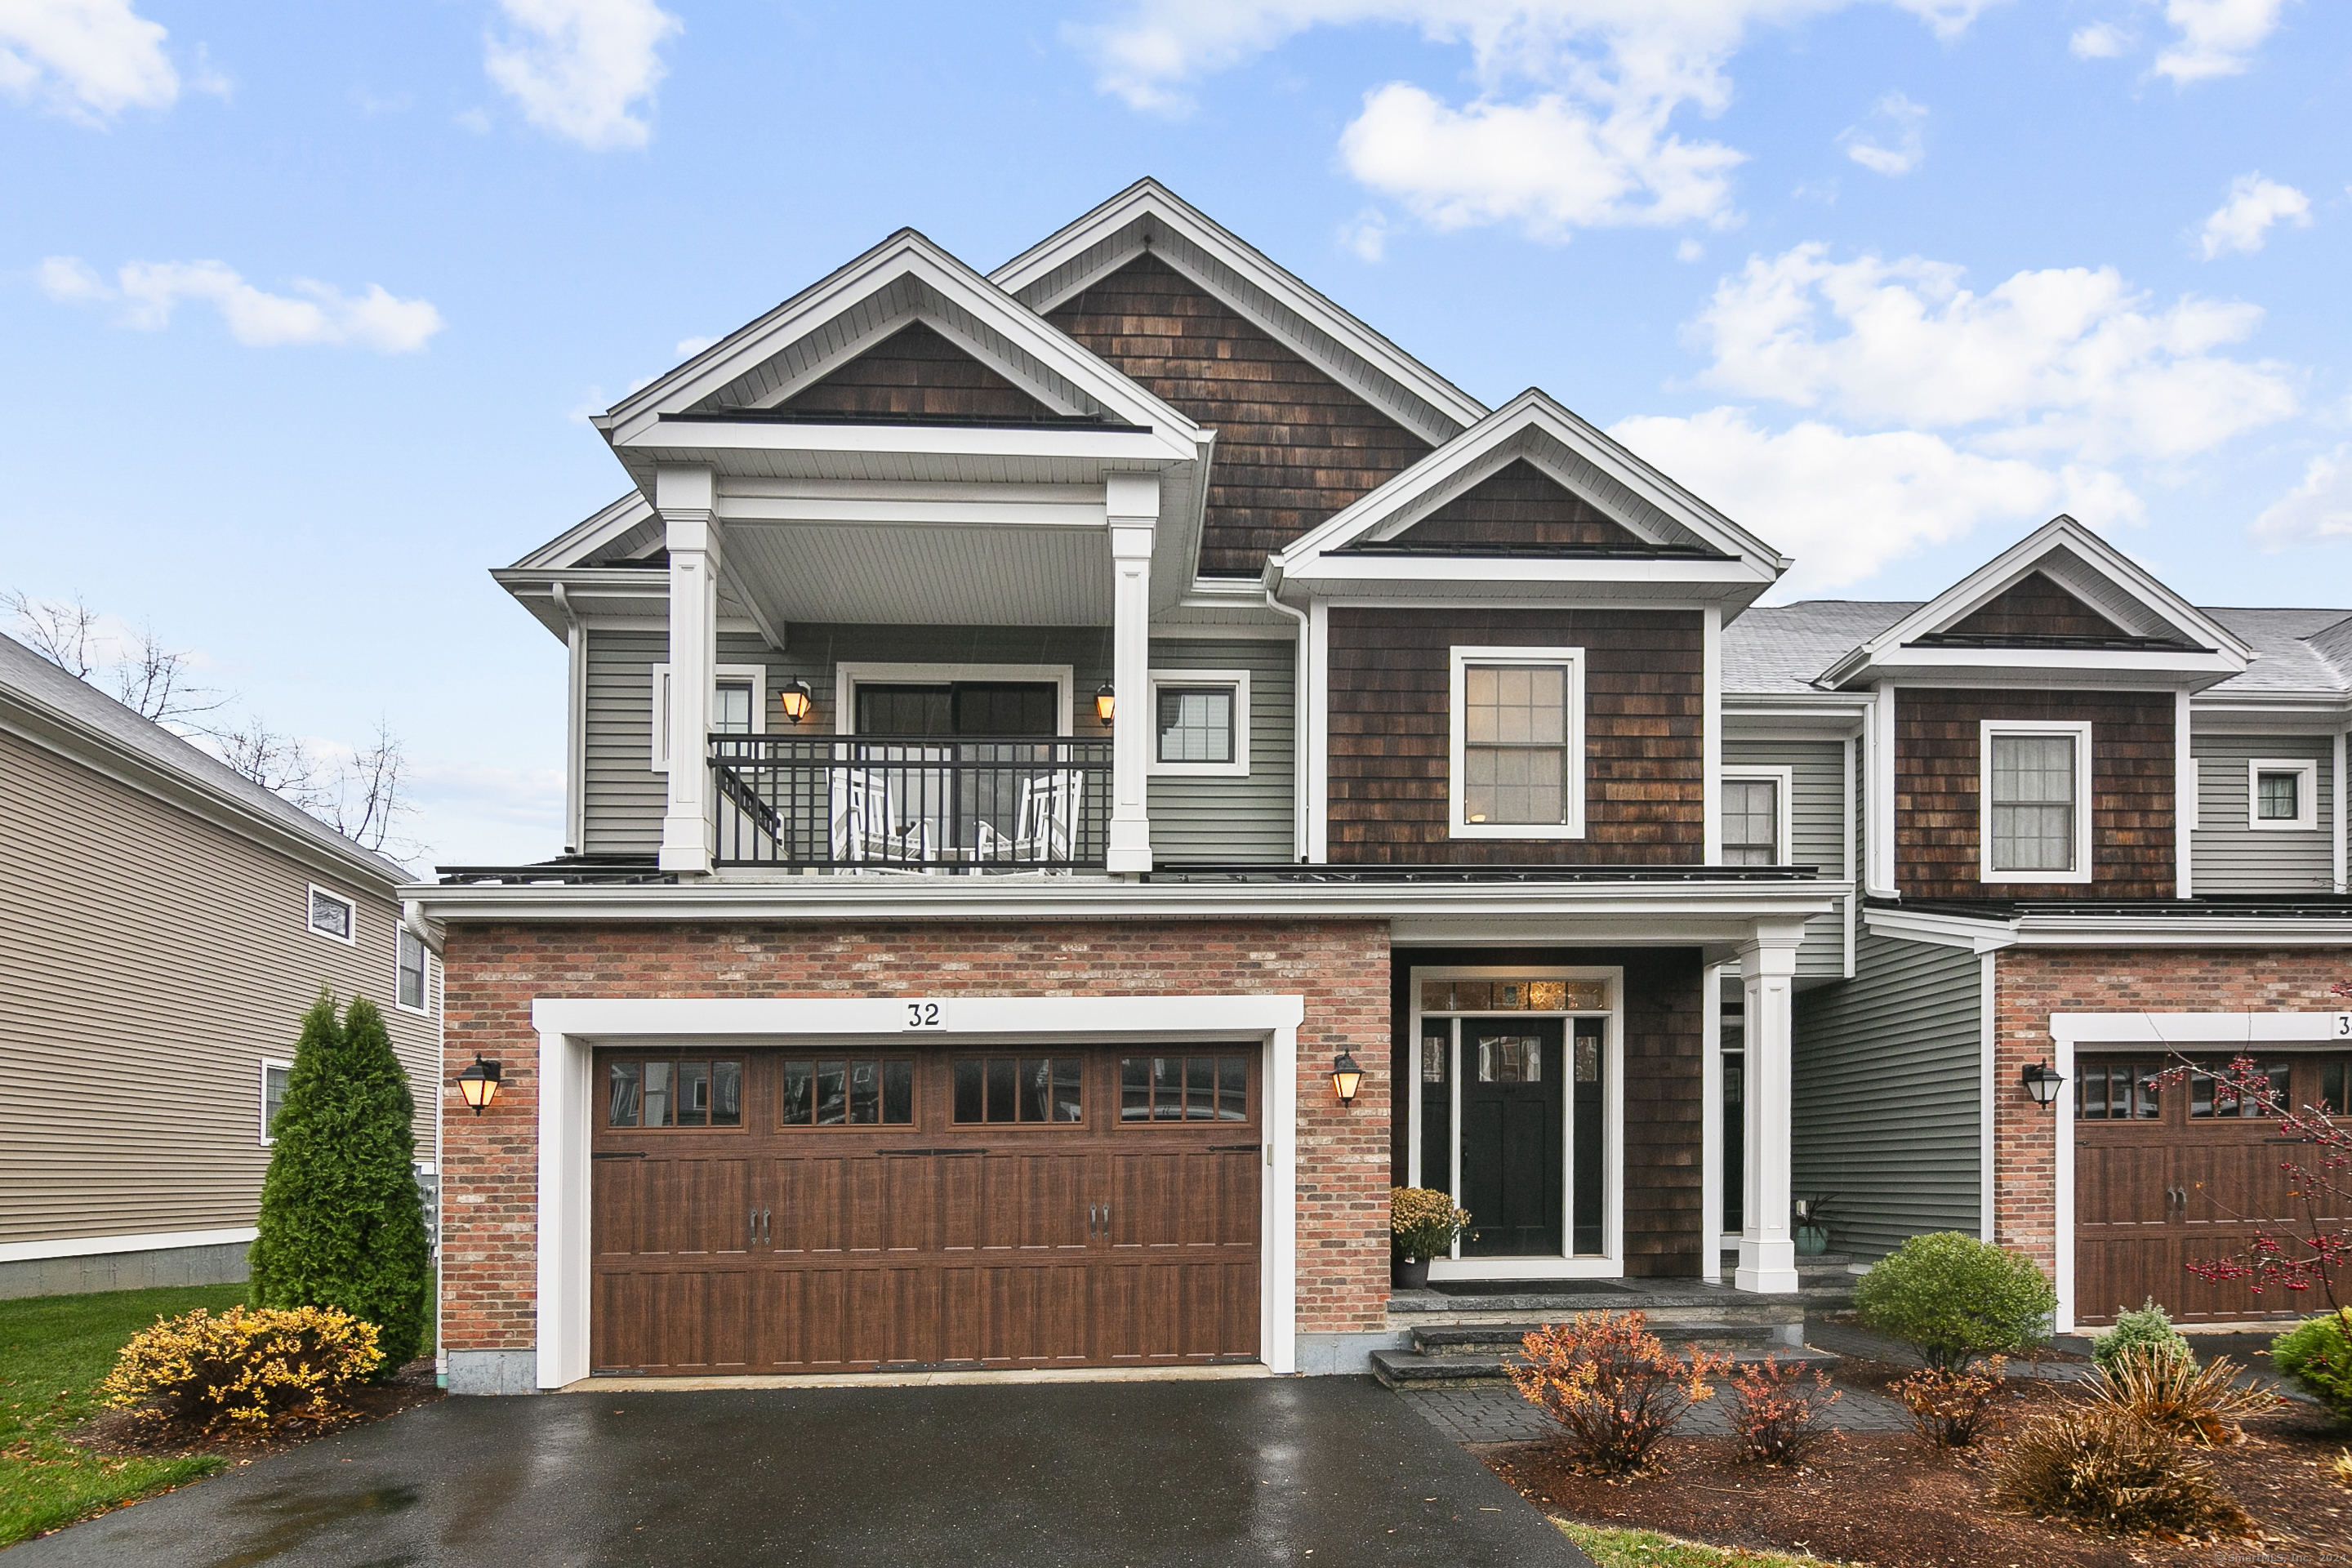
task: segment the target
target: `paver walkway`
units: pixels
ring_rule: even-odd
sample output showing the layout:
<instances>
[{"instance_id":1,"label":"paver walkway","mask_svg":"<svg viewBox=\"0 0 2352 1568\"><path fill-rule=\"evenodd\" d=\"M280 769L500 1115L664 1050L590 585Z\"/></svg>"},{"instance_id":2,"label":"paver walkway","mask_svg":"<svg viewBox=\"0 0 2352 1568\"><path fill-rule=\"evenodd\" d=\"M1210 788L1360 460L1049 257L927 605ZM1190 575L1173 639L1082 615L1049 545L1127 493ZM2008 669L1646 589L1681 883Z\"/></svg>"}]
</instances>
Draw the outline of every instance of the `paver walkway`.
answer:
<instances>
[{"instance_id":1,"label":"paver walkway","mask_svg":"<svg viewBox=\"0 0 2352 1568\"><path fill-rule=\"evenodd\" d=\"M1154 1568L1376 1563L1393 1568L1592 1568L1589 1561L1510 1488L1369 1377L968 1387L607 1393L447 1400L282 1454L11 1550L5 1568L433 1565L594 1564L599 1568L964 1564Z\"/></svg>"},{"instance_id":2,"label":"paver walkway","mask_svg":"<svg viewBox=\"0 0 2352 1568\"><path fill-rule=\"evenodd\" d=\"M1454 1387L1402 1390L1398 1395L1454 1442L1470 1444L1534 1441L1557 1436L1558 1427L1507 1383ZM1830 1424L1841 1429L1862 1431L1900 1431L1909 1429L1908 1414L1895 1401L1866 1390L1845 1388L1830 1414ZM1714 1399L1702 1402L1687 1414L1677 1431L1690 1436L1727 1436L1730 1428L1721 1390Z\"/></svg>"}]
</instances>

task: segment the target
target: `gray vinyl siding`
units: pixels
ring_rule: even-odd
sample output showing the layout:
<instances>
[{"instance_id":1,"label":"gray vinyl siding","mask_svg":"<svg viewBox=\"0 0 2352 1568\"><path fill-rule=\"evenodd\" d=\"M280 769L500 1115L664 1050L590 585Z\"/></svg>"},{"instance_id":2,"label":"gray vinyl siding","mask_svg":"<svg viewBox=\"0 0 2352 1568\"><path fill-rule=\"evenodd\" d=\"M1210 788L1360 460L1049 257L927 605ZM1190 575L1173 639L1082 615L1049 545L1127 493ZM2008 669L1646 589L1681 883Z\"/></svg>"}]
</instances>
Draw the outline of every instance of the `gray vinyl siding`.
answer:
<instances>
[{"instance_id":1,"label":"gray vinyl siding","mask_svg":"<svg viewBox=\"0 0 2352 1568\"><path fill-rule=\"evenodd\" d=\"M378 892L321 873L205 818L7 732L0 738L0 1059L8 1065L8 1093L0 1101L0 1244L252 1226L269 1150L260 1142L260 1061L291 1060L301 1015L324 985L344 1000L362 993L379 1003L416 1099L417 1156L431 1160L442 1076L438 1018L395 1008L397 906ZM354 901L356 942L346 945L307 929L307 888L315 883Z\"/></svg>"},{"instance_id":2,"label":"gray vinyl siding","mask_svg":"<svg viewBox=\"0 0 2352 1568\"><path fill-rule=\"evenodd\" d=\"M1784 767L1791 769L1791 844L1783 857L1789 864L1813 866L1823 879L1845 879L1850 864L1843 829L1844 797L1843 747L1835 741L1747 741L1727 737L1722 747L1725 773L1736 773L1741 765ZM1844 916L1841 910L1811 918L1797 959L1800 978L1844 975Z\"/></svg>"},{"instance_id":3,"label":"gray vinyl siding","mask_svg":"<svg viewBox=\"0 0 2352 1568\"><path fill-rule=\"evenodd\" d=\"M1979 1227L1980 960L1968 950L1900 941L1864 931L1857 937L1857 974L1853 980L1799 993L1795 1005L1792 1098L1792 1194L1837 1194L1832 1224L1833 1247L1868 1257L1882 1256L1914 1233L1955 1230L1975 1235Z\"/></svg>"},{"instance_id":4,"label":"gray vinyl siding","mask_svg":"<svg viewBox=\"0 0 2352 1568\"><path fill-rule=\"evenodd\" d=\"M1153 669L1247 669L1250 677L1250 771L1247 777L1154 775L1149 780L1148 802L1155 861L1237 861L1287 864L1296 858L1294 767L1295 751L1295 643L1202 639L1190 641L1153 640L1150 658Z\"/></svg>"},{"instance_id":5,"label":"gray vinyl siding","mask_svg":"<svg viewBox=\"0 0 2352 1568\"><path fill-rule=\"evenodd\" d=\"M2192 842L2192 883L2197 893L2323 893L2333 889L2333 792L2332 742L2326 736L2260 736L2193 734L2190 747L2198 767L2198 821ZM2314 829L2259 830L2249 828L2249 763L2255 758L2316 761L2316 826Z\"/></svg>"},{"instance_id":6,"label":"gray vinyl siding","mask_svg":"<svg viewBox=\"0 0 2352 1568\"><path fill-rule=\"evenodd\" d=\"M754 636L721 635L717 658L720 664L762 666L765 670L767 731L781 733L794 730L782 717L778 692L793 679L806 681L814 700L800 732L831 735L835 730L835 667L841 663L1071 665L1073 671L1073 731L1080 737L1106 734L1094 714L1093 693L1110 678L1109 628L1066 628L804 625L788 628L788 651L778 653ZM659 849L666 776L651 770L652 666L668 661L667 635L660 631L592 630L588 633L583 852L651 855Z\"/></svg>"}]
</instances>

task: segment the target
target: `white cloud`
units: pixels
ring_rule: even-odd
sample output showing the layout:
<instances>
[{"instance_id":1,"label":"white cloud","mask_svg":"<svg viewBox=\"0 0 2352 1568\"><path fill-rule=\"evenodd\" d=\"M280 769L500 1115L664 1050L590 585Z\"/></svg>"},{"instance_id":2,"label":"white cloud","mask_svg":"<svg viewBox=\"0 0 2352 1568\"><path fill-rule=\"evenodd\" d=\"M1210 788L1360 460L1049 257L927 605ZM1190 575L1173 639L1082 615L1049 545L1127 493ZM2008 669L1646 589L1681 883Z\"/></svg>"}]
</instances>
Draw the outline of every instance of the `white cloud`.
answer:
<instances>
[{"instance_id":1,"label":"white cloud","mask_svg":"<svg viewBox=\"0 0 2352 1568\"><path fill-rule=\"evenodd\" d=\"M1717 114L1730 102L1727 65L1751 26L1790 24L1865 0L1138 0L1118 23L1069 32L1095 58L1098 85L1137 109L1176 115L1192 108L1192 86L1318 26L1407 26L1433 43L1468 47L1477 91L1458 107L1410 82L1392 82L1368 92L1363 113L1344 131L1340 152L1351 173L1438 228L1508 222L1552 240L1585 226L1733 222L1728 174L1746 154L1714 142L1684 140L1668 124L1684 107ZM1995 0L1869 0L1911 13L1950 37Z\"/></svg>"},{"instance_id":2,"label":"white cloud","mask_svg":"<svg viewBox=\"0 0 2352 1568\"><path fill-rule=\"evenodd\" d=\"M2205 220L2199 236L2203 258L2212 260L2227 251L2251 253L2263 248L2269 228L2282 220L2308 227L2311 223L2309 198L2294 187L2268 180L2257 173L2239 176L2231 184L2229 199Z\"/></svg>"},{"instance_id":3,"label":"white cloud","mask_svg":"<svg viewBox=\"0 0 2352 1568\"><path fill-rule=\"evenodd\" d=\"M2122 27L2113 23L2095 23L2078 29L2069 38L2070 51L2078 58L2099 59L2118 58L2127 50L2135 41L2133 36Z\"/></svg>"},{"instance_id":4,"label":"white cloud","mask_svg":"<svg viewBox=\"0 0 2352 1568\"><path fill-rule=\"evenodd\" d=\"M225 264L214 260L124 264L110 286L79 258L47 258L35 271L37 284L53 299L67 302L119 301L124 306L119 324L143 330L163 329L181 302L196 300L215 306L236 341L248 346L351 345L389 353L417 351L446 324L436 309L425 300L400 300L373 283L356 298L317 280L295 279L292 295L272 294L252 286Z\"/></svg>"},{"instance_id":5,"label":"white cloud","mask_svg":"<svg viewBox=\"0 0 2352 1568\"><path fill-rule=\"evenodd\" d=\"M719 341L718 337L705 336L691 336L677 342L675 352L683 359L691 357L716 344Z\"/></svg>"},{"instance_id":6,"label":"white cloud","mask_svg":"<svg viewBox=\"0 0 2352 1568\"><path fill-rule=\"evenodd\" d=\"M1523 104L1480 100L1456 111L1417 87L1399 81L1368 94L1363 112L1341 134L1341 157L1356 179L1397 199L1430 226L1441 230L1513 221L1538 238L1564 239L1578 227L1726 221L1729 216L1728 174L1746 155L1715 142L1685 142L1664 130L1664 114L1646 107L1596 118L1563 96L1547 93Z\"/></svg>"},{"instance_id":7,"label":"white cloud","mask_svg":"<svg viewBox=\"0 0 2352 1568\"><path fill-rule=\"evenodd\" d=\"M1339 242L1366 262L1377 263L1383 259L1388 231L1387 216L1380 209L1368 207L1360 212L1355 218L1341 226L1338 235Z\"/></svg>"},{"instance_id":8,"label":"white cloud","mask_svg":"<svg viewBox=\"0 0 2352 1568\"><path fill-rule=\"evenodd\" d=\"M2116 475L2099 469L2050 468L2015 458L1987 458L1916 429L1855 435L1811 418L1778 434L1759 428L1737 408L1716 408L1687 418L1645 417L1624 420L1608 432L1798 561L1774 592L1781 597L1838 588L1868 577L1889 563L1964 536L1985 523L2037 523L2065 510L2093 524L2139 521L2140 500Z\"/></svg>"},{"instance_id":9,"label":"white cloud","mask_svg":"<svg viewBox=\"0 0 2352 1568\"><path fill-rule=\"evenodd\" d=\"M2264 549L2276 550L2294 545L2352 536L2352 446L2339 446L2331 453L2312 458L2299 485L2257 517L2250 531L2254 541Z\"/></svg>"},{"instance_id":10,"label":"white cloud","mask_svg":"<svg viewBox=\"0 0 2352 1568\"><path fill-rule=\"evenodd\" d=\"M645 145L651 128L635 110L640 100L648 100L667 69L656 51L666 39L684 27L682 21L650 0L499 0L500 8L517 31L508 38L487 40L486 68L492 79L520 103L529 122L593 151Z\"/></svg>"},{"instance_id":11,"label":"white cloud","mask_svg":"<svg viewBox=\"0 0 2352 1568\"><path fill-rule=\"evenodd\" d=\"M1701 259L1705 253L1705 246L1695 237L1685 237L1677 245L1675 254L1677 261L1692 264Z\"/></svg>"},{"instance_id":12,"label":"white cloud","mask_svg":"<svg viewBox=\"0 0 2352 1568\"><path fill-rule=\"evenodd\" d=\"M1847 128L1837 139L1853 161L1882 175L1900 176L1918 166L1925 155L1921 127L1929 111L1898 90L1886 94L1874 105L1870 123ZM1884 145L1878 137L1891 138L1895 145Z\"/></svg>"},{"instance_id":13,"label":"white cloud","mask_svg":"<svg viewBox=\"0 0 2352 1568\"><path fill-rule=\"evenodd\" d=\"M0 0L0 92L86 123L98 124L128 108L163 109L175 102L180 88L179 75L162 47L167 34L164 26L138 16L129 0Z\"/></svg>"},{"instance_id":14,"label":"white cloud","mask_svg":"<svg viewBox=\"0 0 2352 1568\"><path fill-rule=\"evenodd\" d=\"M2258 306L2188 298L2159 309L2110 268L2021 271L1981 296L1962 287L1960 267L1923 259L1831 261L1826 246L1811 242L1776 257L1753 257L1742 272L1724 279L1687 335L1714 357L1699 380L1721 390L1838 413L1871 426L1971 427L1978 449L2010 454L2051 450L2097 462L2125 452L2168 459L2205 451L2241 432L2294 414L2299 402L2290 371L2277 363L2236 361L2213 351L2249 337L2263 319Z\"/></svg>"},{"instance_id":15,"label":"white cloud","mask_svg":"<svg viewBox=\"0 0 2352 1568\"><path fill-rule=\"evenodd\" d=\"M2166 0L2164 15L2178 35L2174 42L2158 54L2154 72L2169 78L2178 85L2244 72L2251 65L2251 57L2278 24L2284 0Z\"/></svg>"}]
</instances>

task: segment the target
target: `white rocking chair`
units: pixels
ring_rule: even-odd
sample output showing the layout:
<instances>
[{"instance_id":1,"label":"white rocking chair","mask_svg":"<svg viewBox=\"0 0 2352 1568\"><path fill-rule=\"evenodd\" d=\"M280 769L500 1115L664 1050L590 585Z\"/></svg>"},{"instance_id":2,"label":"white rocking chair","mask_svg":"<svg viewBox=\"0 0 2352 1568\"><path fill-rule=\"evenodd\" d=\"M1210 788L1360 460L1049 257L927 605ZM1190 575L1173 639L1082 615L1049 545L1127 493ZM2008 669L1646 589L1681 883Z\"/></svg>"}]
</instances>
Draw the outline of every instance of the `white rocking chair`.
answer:
<instances>
[{"instance_id":1,"label":"white rocking chair","mask_svg":"<svg viewBox=\"0 0 2352 1568\"><path fill-rule=\"evenodd\" d=\"M1072 771L1059 771L1043 775L1024 777L1021 782L1013 833L1005 836L984 819L977 825L977 853L982 862L1070 865L1083 792L1084 774Z\"/></svg>"}]
</instances>

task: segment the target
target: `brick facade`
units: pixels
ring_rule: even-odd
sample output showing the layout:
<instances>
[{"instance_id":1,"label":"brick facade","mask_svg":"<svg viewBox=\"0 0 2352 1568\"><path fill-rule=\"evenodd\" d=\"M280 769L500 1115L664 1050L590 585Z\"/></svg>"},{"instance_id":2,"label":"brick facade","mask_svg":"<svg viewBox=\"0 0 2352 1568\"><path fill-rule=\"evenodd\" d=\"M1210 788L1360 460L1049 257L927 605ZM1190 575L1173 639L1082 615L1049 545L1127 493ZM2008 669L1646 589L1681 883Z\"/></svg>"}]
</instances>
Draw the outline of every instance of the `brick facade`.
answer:
<instances>
[{"instance_id":1,"label":"brick facade","mask_svg":"<svg viewBox=\"0 0 2352 1568\"><path fill-rule=\"evenodd\" d=\"M1385 922L1036 922L450 925L445 952L447 1080L478 1052L505 1065L499 1104L480 1118L467 1114L451 1091L446 1104L441 1336L450 1351L528 1350L535 1344L537 1043L530 1011L535 998L803 997L1304 994L1306 1016L1299 1031L1296 1178L1297 1329L1306 1333L1381 1330L1389 1286L1388 1209L1390 1078L1381 1068L1389 1029L1389 937ZM1339 1107L1328 1088L1329 1061L1347 1049L1369 1068L1354 1106Z\"/></svg>"},{"instance_id":2,"label":"brick facade","mask_svg":"<svg viewBox=\"0 0 2352 1568\"><path fill-rule=\"evenodd\" d=\"M2049 1019L2053 1013L2224 1012L2336 1012L2343 1004L2329 995L2329 985L2352 974L2352 950L2279 947L2216 949L2109 949L2011 948L1996 956L1995 1224L1998 1242L2030 1254L2046 1268L2056 1268L2054 1162L2072 1153L2056 1149L2055 1111L2034 1105L2020 1084L2024 1066L2054 1057Z\"/></svg>"}]
</instances>

